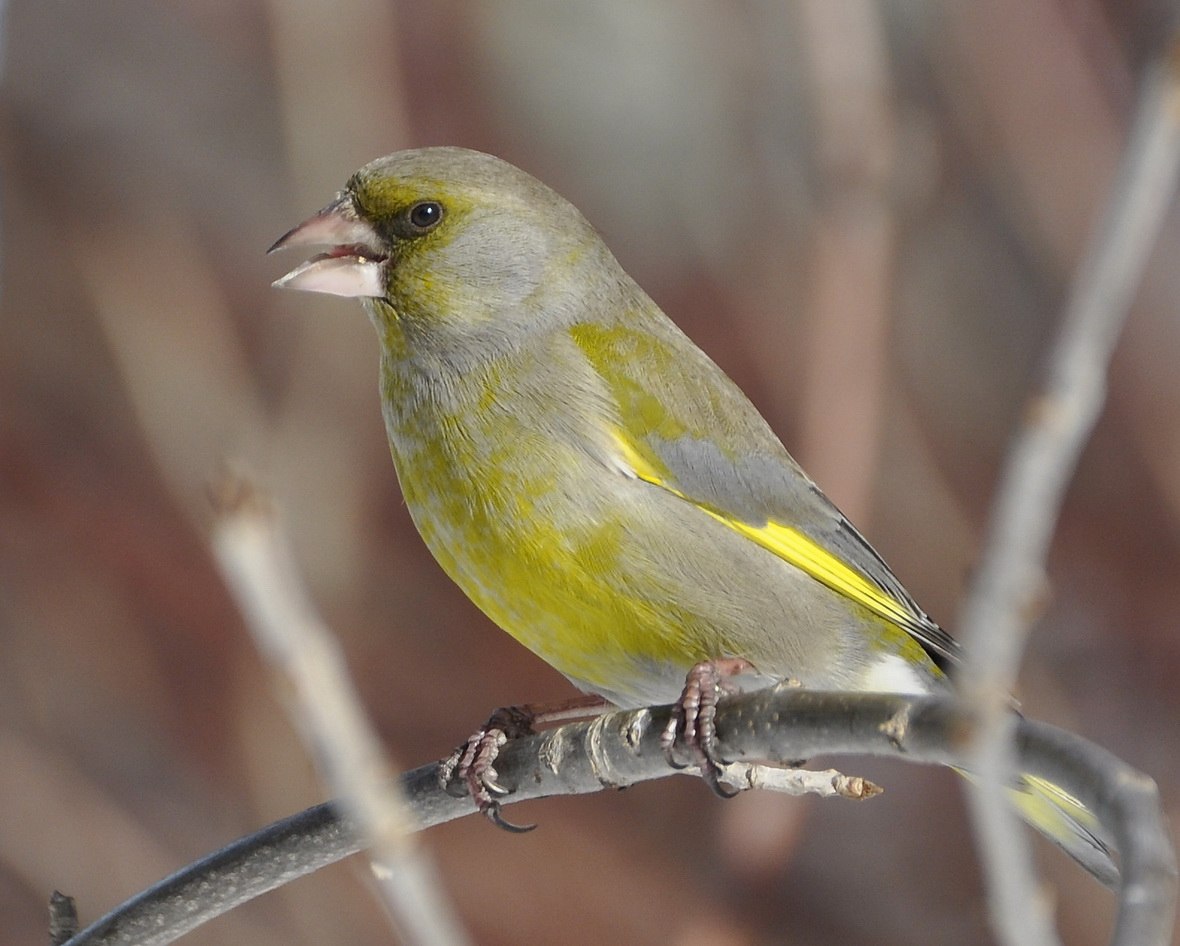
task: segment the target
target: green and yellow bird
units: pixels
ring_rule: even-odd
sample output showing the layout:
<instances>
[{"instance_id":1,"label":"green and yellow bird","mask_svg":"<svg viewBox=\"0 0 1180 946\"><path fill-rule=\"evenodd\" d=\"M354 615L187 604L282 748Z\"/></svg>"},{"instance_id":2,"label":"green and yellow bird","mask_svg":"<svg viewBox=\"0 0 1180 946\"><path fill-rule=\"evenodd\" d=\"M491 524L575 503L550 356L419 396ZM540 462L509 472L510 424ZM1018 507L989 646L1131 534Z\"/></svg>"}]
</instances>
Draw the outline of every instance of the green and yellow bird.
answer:
<instances>
[{"instance_id":1,"label":"green and yellow bird","mask_svg":"<svg viewBox=\"0 0 1180 946\"><path fill-rule=\"evenodd\" d=\"M677 701L694 666L726 666L746 687L792 679L811 689L931 694L949 691L943 669L956 660L956 642L926 616L872 547L806 475L744 394L660 309L626 273L579 210L546 186L503 160L474 151L445 147L398 152L361 167L328 206L271 247L322 244L331 247L275 282L277 286L360 298L379 336L382 408L398 479L417 529L442 568L493 621L584 690L623 708ZM1109 882L1114 872L1089 813L1072 797L1040 779L1027 778L1016 799L1026 819Z\"/></svg>"}]
</instances>

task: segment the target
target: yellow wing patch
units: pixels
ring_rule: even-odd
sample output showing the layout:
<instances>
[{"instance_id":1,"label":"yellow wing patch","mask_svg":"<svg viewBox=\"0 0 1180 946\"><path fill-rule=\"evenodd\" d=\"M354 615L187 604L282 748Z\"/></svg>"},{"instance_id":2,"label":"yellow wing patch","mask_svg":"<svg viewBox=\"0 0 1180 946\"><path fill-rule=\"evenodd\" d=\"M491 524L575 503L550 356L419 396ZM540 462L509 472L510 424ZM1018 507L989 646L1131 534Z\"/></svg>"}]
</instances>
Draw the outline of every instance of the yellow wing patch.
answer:
<instances>
[{"instance_id":1,"label":"yellow wing patch","mask_svg":"<svg viewBox=\"0 0 1180 946\"><path fill-rule=\"evenodd\" d=\"M914 615L903 605L798 529L771 520L763 525L756 525L736 519L722 511L697 502L663 480L655 464L642 456L635 446L617 432L615 439L625 461L638 478L672 493L801 570L835 592L865 608L873 614L903 629L919 631L921 625Z\"/></svg>"},{"instance_id":2,"label":"yellow wing patch","mask_svg":"<svg viewBox=\"0 0 1180 946\"><path fill-rule=\"evenodd\" d=\"M861 605L874 614L902 628L914 625L914 616L899 603L801 531L770 520L763 526L757 526L727 517L702 506L704 511L806 573L842 596Z\"/></svg>"}]
</instances>

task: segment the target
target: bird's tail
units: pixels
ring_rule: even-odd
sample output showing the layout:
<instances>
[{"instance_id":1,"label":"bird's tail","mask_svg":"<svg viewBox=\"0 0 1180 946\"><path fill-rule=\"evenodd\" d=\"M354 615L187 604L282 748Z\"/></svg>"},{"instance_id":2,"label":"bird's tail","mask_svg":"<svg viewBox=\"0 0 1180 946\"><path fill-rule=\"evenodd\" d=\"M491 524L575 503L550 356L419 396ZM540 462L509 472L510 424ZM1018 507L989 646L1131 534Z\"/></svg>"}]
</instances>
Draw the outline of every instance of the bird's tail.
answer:
<instances>
[{"instance_id":1,"label":"bird's tail","mask_svg":"<svg viewBox=\"0 0 1180 946\"><path fill-rule=\"evenodd\" d=\"M1117 887L1120 877L1111 849L1103 837L1103 829L1095 816L1079 799L1056 784L1042 777L1025 773L1019 776L1017 785L1009 789L1011 802L1024 821L1060 848L1103 884L1109 887ZM955 769L970 780L975 781L971 773Z\"/></svg>"}]
</instances>

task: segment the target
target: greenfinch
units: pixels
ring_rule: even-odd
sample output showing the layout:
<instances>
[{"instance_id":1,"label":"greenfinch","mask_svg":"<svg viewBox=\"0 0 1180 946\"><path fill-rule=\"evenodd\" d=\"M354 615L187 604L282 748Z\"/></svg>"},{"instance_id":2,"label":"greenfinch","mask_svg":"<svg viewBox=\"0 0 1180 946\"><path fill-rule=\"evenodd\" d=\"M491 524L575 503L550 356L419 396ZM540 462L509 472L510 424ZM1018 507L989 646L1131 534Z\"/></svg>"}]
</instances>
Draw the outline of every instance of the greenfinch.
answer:
<instances>
[{"instance_id":1,"label":"greenfinch","mask_svg":"<svg viewBox=\"0 0 1180 946\"><path fill-rule=\"evenodd\" d=\"M920 608L872 547L801 469L741 390L673 323L626 273L579 210L535 178L494 156L441 146L395 153L362 167L325 208L272 246L326 245L322 252L276 281L275 286L360 298L379 336L382 410L399 482L414 524L441 567L490 619L588 693L625 708L678 701L682 729L693 730L723 691L792 680L809 689L930 694L946 693L959 647ZM1025 777L1014 795L1023 816L1108 883L1114 871L1091 814L1066 792L1039 778ZM711 762L706 749L699 759L706 774Z\"/></svg>"}]
</instances>

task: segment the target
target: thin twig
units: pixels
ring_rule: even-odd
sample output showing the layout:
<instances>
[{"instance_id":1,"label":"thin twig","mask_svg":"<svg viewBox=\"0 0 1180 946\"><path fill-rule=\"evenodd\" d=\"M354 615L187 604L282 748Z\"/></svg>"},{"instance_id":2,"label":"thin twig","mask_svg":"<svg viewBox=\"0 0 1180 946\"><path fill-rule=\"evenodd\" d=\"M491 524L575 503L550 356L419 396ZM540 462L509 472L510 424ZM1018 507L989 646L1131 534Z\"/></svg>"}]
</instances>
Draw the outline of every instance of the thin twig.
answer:
<instances>
[{"instance_id":1,"label":"thin twig","mask_svg":"<svg viewBox=\"0 0 1180 946\"><path fill-rule=\"evenodd\" d=\"M1180 158L1180 87L1175 70L1176 37L1171 39L1165 56L1147 71L1135 123L1103 217L1077 274L1060 332L1051 354L1043 393L1035 398L1012 445L990 521L987 540L977 576L959 622L969 657L962 676L963 696L979 712L979 723L971 765L980 777L969 797L991 895L993 924L1004 941L1013 945L1056 943L1034 881L1026 838L1009 810L1004 791L1015 769L1008 696L1015 684L1030 624L1043 592L1043 565L1069 480L1104 402L1106 368L1173 195Z\"/></svg>"},{"instance_id":2,"label":"thin twig","mask_svg":"<svg viewBox=\"0 0 1180 946\"><path fill-rule=\"evenodd\" d=\"M955 700L858 693L814 692L783 686L724 700L716 717L720 752L736 762L789 760L821 755L878 755L931 764L962 763L963 742L972 718ZM66 946L161 946L235 906L360 850L352 828L328 805L321 805L271 826L204 859L141 894L79 934ZM1048 779L1074 793L1110 828L1121 853L1123 877L1113 946L1167 946L1174 910L1176 865L1154 783L1106 751L1074 735L1027 720L1017 720L1017 748L1022 770ZM670 706L615 713L508 742L496 762L500 782L512 790L502 804L558 795L584 794L672 775L659 743ZM436 763L403 774L401 782L417 823L424 828L475 813L470 800L449 795L439 786Z\"/></svg>"},{"instance_id":3,"label":"thin twig","mask_svg":"<svg viewBox=\"0 0 1180 946\"><path fill-rule=\"evenodd\" d=\"M79 925L75 901L70 897L56 890L50 895L49 906L49 940L50 946L61 946L78 933Z\"/></svg>"},{"instance_id":4,"label":"thin twig","mask_svg":"<svg viewBox=\"0 0 1180 946\"><path fill-rule=\"evenodd\" d=\"M366 841L376 883L392 919L409 942L426 946L459 946L469 941L441 893L442 885L414 837L419 825L395 788L394 773L356 695L336 641L317 616L300 583L287 541L272 513L248 481L229 477L216 489L219 515L213 534L215 557L261 653L281 675L290 704L289 708L326 781Z\"/></svg>"}]
</instances>

